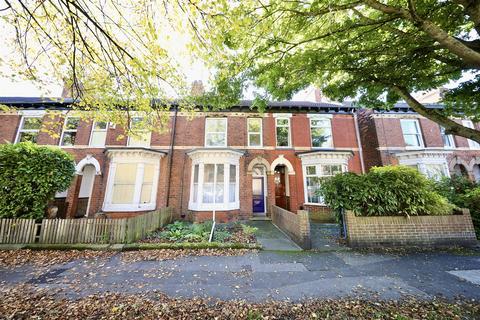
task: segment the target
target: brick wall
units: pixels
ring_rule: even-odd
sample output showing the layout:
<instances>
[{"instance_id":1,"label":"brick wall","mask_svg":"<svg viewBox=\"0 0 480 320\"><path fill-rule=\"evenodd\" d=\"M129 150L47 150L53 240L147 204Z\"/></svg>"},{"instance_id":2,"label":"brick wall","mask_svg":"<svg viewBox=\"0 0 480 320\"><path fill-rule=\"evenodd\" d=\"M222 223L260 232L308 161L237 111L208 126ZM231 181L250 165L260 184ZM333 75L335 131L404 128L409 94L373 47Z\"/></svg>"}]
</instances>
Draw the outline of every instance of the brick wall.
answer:
<instances>
[{"instance_id":1,"label":"brick wall","mask_svg":"<svg viewBox=\"0 0 480 320\"><path fill-rule=\"evenodd\" d=\"M298 210L296 214L276 206L272 205L271 207L272 215L272 222L283 231L290 236L291 239L298 244L301 248L306 249L311 249L310 226L308 212L304 210Z\"/></svg>"},{"instance_id":2,"label":"brick wall","mask_svg":"<svg viewBox=\"0 0 480 320\"><path fill-rule=\"evenodd\" d=\"M470 214L467 209L463 209L461 215L436 216L412 216L408 218L403 216L375 217L358 217L351 211L346 212L347 239L350 246L355 247L372 247L412 245L423 246L472 245L476 243L476 237Z\"/></svg>"},{"instance_id":3,"label":"brick wall","mask_svg":"<svg viewBox=\"0 0 480 320\"><path fill-rule=\"evenodd\" d=\"M323 223L332 223L336 222L335 216L335 212L333 210L326 206L320 205L308 205L308 204L303 206L305 211L306 209L309 213L310 219L313 221Z\"/></svg>"},{"instance_id":4,"label":"brick wall","mask_svg":"<svg viewBox=\"0 0 480 320\"><path fill-rule=\"evenodd\" d=\"M295 174L287 176L290 187L290 210L295 211L301 209L305 202L302 164L296 153L314 150L311 147L309 117L304 113L293 113L291 120L291 134L293 145L289 148L276 148L275 120L269 112L262 117L263 129L263 149L248 148L247 125L247 117L259 115L255 113L245 113L226 112L217 114L199 113L192 118L181 113L177 118L175 140L170 172L169 154L161 160L157 194L157 207L170 206L174 208L177 215L190 216L197 215L194 220L211 219L211 212L189 212L188 207L192 168L190 159L186 153L192 149L204 147L205 121L206 116L228 116L228 132L227 147L233 148L246 152L240 159L239 175L240 191L240 208L227 212L218 212L219 220L231 220L248 219L252 214L252 178L247 169L250 162L258 156L262 157L270 164L277 158L282 155L292 164ZM79 125L74 147L61 147L72 155L77 163L88 155L92 155L101 165L101 175L95 176L89 211L89 217L101 211L104 200L109 170L109 162L105 155L105 148L93 148L88 146L93 123L89 120L82 120ZM353 115L335 114L332 117L332 128L335 148L352 150L354 155L349 161L349 171L361 173L360 157L355 132ZM2 113L0 117L0 143L14 142L20 121L20 115ZM153 132L151 139L151 148L169 152L173 123L172 118L161 133ZM124 128L118 126L109 126L105 143L107 147L127 146ZM58 115L58 126L54 126L55 121L49 120L49 131L55 131L58 136L52 137L43 131L39 137L39 145L58 145L63 123L63 115ZM78 195L78 178L73 181L67 196L69 218L74 215L72 204ZM270 173L267 177L267 206L275 203L275 191L274 176ZM117 216L124 216L126 213L118 213ZM113 216L117 213L108 213ZM267 172L272 168L267 167ZM168 185L170 190L167 195Z\"/></svg>"}]
</instances>

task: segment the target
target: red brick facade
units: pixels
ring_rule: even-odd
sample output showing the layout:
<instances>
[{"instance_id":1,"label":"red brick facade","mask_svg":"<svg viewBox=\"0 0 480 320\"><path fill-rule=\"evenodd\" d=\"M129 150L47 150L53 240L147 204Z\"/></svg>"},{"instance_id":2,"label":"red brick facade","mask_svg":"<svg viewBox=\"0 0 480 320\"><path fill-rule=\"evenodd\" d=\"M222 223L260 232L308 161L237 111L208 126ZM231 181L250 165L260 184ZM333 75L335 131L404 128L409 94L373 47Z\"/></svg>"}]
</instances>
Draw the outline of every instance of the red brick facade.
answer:
<instances>
[{"instance_id":1,"label":"red brick facade","mask_svg":"<svg viewBox=\"0 0 480 320\"><path fill-rule=\"evenodd\" d=\"M361 110L358 117L365 164L367 170L373 166L394 165L399 163L399 157L402 153L429 152L445 152L445 159L450 174L456 173L459 165L464 167L469 178L476 180L480 180L480 149L476 148L470 146L466 138L455 136L453 137L454 143L454 147L445 147L439 125L430 120L410 112L376 112L369 110ZM418 121L423 142L423 146L416 148L406 147L401 124L401 119L415 119ZM479 128L477 123L476 128Z\"/></svg>"},{"instance_id":2,"label":"red brick facade","mask_svg":"<svg viewBox=\"0 0 480 320\"><path fill-rule=\"evenodd\" d=\"M156 196L156 208L172 206L178 214L196 221L211 219L212 211L195 211L189 209L192 175L192 160L187 153L193 150L205 148L205 118L210 117L227 117L227 149L239 150L244 153L239 160L239 208L216 212L217 220L222 221L243 220L252 217L252 173L249 169L254 161L261 159L266 166L266 208L275 203L275 179L271 165L277 159L282 159L281 165L285 163L285 159L294 170L285 175L289 186L289 210L295 212L304 208L316 209L318 205L305 205L305 197L303 169L299 154L317 150L312 148L309 116L312 112L290 112L290 123L291 147L276 147L276 130L273 112L268 112L262 115L262 147L248 147L247 117L259 117L259 113L247 112L199 113L192 119L180 113L177 117L174 140L172 148L172 132L174 112L171 112L170 122L167 129L161 133L153 132L151 136L150 149L166 153L160 160L160 172L158 180ZM125 131L118 126L108 126L105 148L93 148L89 146L90 136L92 132L92 122L82 120L78 127L74 147L61 147L73 155L77 164L84 159L92 157L98 162L100 171L95 175L88 210L88 216L92 216L103 211L107 188L111 161L107 155L109 148L127 147L127 138L117 139ZM333 140L333 149L320 150L324 154L341 151L351 153L348 163L348 171L361 172L360 155L353 114L348 112L336 113L329 111ZM23 111L19 107L19 115L13 112L0 114L0 143L15 142ZM50 133L40 131L36 143L44 145L59 145L62 128L62 117L57 115L54 120L43 119L44 126L48 121ZM82 181L82 175L77 175L68 191L66 200L68 204L67 217L74 217ZM139 211L129 212L105 212L109 216L122 216L134 214ZM58 133L52 136L51 131Z\"/></svg>"}]
</instances>

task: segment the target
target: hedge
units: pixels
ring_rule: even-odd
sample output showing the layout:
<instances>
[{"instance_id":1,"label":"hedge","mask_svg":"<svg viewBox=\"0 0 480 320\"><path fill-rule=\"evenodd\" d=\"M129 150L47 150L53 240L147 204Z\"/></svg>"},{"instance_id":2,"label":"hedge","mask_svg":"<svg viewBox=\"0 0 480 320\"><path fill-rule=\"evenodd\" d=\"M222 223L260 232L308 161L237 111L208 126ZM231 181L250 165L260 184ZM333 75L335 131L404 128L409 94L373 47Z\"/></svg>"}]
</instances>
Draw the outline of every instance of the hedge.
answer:
<instances>
[{"instance_id":1,"label":"hedge","mask_svg":"<svg viewBox=\"0 0 480 320\"><path fill-rule=\"evenodd\" d=\"M30 142L24 142L15 144L6 144L0 145L0 218L26 218L41 219L44 215L48 201L53 198L56 192L60 192L65 190L69 187L74 176L75 170L73 158L70 154L57 147L39 146Z\"/></svg>"}]
</instances>

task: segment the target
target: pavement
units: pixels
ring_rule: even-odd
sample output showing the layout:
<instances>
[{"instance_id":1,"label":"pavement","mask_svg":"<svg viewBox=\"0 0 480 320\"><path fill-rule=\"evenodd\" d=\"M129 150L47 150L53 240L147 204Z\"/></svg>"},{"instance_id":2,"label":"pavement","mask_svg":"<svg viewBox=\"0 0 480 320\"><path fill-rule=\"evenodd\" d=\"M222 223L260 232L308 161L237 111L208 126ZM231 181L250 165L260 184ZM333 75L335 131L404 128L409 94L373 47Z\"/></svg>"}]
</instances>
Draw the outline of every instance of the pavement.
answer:
<instances>
[{"instance_id":1,"label":"pavement","mask_svg":"<svg viewBox=\"0 0 480 320\"><path fill-rule=\"evenodd\" d=\"M100 294L107 291L112 292L132 293L160 291L174 297L209 297L223 299L246 299L250 301L283 300L299 301L308 298L373 297L383 299L397 299L407 295L422 299L432 299L436 297L451 299L462 297L480 301L480 251L442 251L402 253L379 253L350 250L322 252L304 251L261 251L240 256L190 256L174 260L123 262L121 251L103 259L77 260L43 269L28 265L11 269L0 268L0 289L27 283L39 288L58 290L60 295L73 299L93 294Z\"/></svg>"},{"instance_id":2,"label":"pavement","mask_svg":"<svg viewBox=\"0 0 480 320\"><path fill-rule=\"evenodd\" d=\"M302 249L287 236L284 232L274 225L271 221L265 220L261 220L255 221L249 221L247 224L258 229L255 233L258 244L259 242L262 246L263 250L284 251L301 251Z\"/></svg>"}]
</instances>

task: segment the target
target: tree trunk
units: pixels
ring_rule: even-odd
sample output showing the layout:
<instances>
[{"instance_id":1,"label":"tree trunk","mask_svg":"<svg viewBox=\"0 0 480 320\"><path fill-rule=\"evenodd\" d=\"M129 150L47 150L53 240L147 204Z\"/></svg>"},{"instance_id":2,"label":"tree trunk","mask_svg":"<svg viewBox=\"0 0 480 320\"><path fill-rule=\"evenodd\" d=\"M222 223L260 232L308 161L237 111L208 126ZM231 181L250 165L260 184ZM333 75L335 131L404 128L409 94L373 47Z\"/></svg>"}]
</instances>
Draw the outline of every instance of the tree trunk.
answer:
<instances>
[{"instance_id":1,"label":"tree trunk","mask_svg":"<svg viewBox=\"0 0 480 320\"><path fill-rule=\"evenodd\" d=\"M480 131L474 129L468 128L460 124L459 124L438 112L438 111L434 109L430 109L426 107L415 99L409 92L406 88L397 86L393 86L393 90L399 94L412 109L421 115L437 123L443 127L448 134L451 134L464 137L475 141L480 143Z\"/></svg>"}]
</instances>

